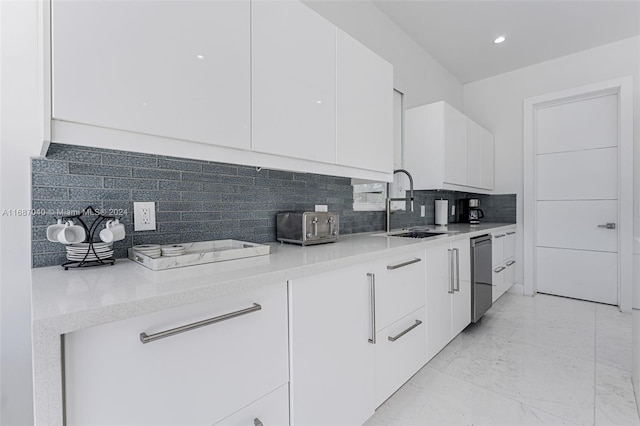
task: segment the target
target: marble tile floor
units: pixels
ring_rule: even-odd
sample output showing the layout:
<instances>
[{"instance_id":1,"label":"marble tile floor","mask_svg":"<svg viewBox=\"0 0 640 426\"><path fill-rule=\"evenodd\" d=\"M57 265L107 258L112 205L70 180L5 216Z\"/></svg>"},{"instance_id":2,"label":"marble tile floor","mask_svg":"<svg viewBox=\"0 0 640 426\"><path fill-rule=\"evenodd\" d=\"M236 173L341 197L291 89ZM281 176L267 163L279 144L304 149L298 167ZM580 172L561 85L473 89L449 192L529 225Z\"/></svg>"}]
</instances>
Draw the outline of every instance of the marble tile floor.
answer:
<instances>
[{"instance_id":1,"label":"marble tile floor","mask_svg":"<svg viewBox=\"0 0 640 426\"><path fill-rule=\"evenodd\" d=\"M479 323L470 325L378 409L365 426L458 425L640 425L631 382L631 314L621 314L616 307L541 294L531 297L505 293Z\"/></svg>"}]
</instances>

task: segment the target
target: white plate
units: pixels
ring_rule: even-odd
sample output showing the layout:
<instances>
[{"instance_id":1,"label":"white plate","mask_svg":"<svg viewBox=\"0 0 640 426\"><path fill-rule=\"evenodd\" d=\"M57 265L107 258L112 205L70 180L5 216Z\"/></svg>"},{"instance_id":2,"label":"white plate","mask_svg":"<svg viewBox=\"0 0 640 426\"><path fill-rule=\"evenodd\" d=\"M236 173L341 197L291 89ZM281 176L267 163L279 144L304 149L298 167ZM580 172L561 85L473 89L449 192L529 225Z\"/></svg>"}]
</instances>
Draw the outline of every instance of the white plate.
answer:
<instances>
[{"instance_id":1,"label":"white plate","mask_svg":"<svg viewBox=\"0 0 640 426\"><path fill-rule=\"evenodd\" d=\"M112 248L110 247L103 247L101 248L95 247L91 249L87 247L79 248L71 248L67 246L67 252L70 253L83 253L96 251L94 252L98 253L112 250Z\"/></svg>"},{"instance_id":2,"label":"white plate","mask_svg":"<svg viewBox=\"0 0 640 426\"><path fill-rule=\"evenodd\" d=\"M69 260L76 261L83 261L103 260L112 257L113 252L110 255L106 256L94 257L96 256L79 256L67 255L67 259Z\"/></svg>"},{"instance_id":3,"label":"white plate","mask_svg":"<svg viewBox=\"0 0 640 426\"><path fill-rule=\"evenodd\" d=\"M135 250L137 251L152 250L159 249L162 247L159 245L155 244L151 244L149 245L137 245L132 247L134 251Z\"/></svg>"},{"instance_id":4,"label":"white plate","mask_svg":"<svg viewBox=\"0 0 640 426\"><path fill-rule=\"evenodd\" d=\"M69 248L78 249L84 249L86 250L88 248L90 243L75 243L77 244L72 244L68 246ZM109 247L113 244L111 243L100 242L96 242L92 244L96 249L99 248Z\"/></svg>"},{"instance_id":5,"label":"white plate","mask_svg":"<svg viewBox=\"0 0 640 426\"><path fill-rule=\"evenodd\" d=\"M163 257L175 257L183 255L185 253L164 253L163 251L162 256Z\"/></svg>"}]
</instances>

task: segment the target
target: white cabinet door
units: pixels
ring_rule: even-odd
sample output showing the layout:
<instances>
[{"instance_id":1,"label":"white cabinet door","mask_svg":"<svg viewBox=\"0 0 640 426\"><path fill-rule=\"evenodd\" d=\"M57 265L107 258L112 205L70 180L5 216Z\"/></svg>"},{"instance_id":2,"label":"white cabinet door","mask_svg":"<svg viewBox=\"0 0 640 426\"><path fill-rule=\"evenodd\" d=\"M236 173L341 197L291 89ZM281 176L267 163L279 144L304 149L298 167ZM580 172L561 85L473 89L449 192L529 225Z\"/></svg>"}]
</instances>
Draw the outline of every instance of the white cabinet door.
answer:
<instances>
[{"instance_id":1,"label":"white cabinet door","mask_svg":"<svg viewBox=\"0 0 640 426\"><path fill-rule=\"evenodd\" d=\"M444 102L444 129L445 141L444 176L444 182L452 184L463 185L467 185L467 117L457 110L448 104Z\"/></svg>"},{"instance_id":2,"label":"white cabinet door","mask_svg":"<svg viewBox=\"0 0 640 426\"><path fill-rule=\"evenodd\" d=\"M395 256L385 261L376 262L375 274L376 288L376 331L380 331L409 313L423 306L425 301L426 267L424 249L407 255Z\"/></svg>"},{"instance_id":3,"label":"white cabinet door","mask_svg":"<svg viewBox=\"0 0 640 426\"><path fill-rule=\"evenodd\" d=\"M387 62L341 30L337 31L337 164L342 165L391 173L393 169L393 67Z\"/></svg>"},{"instance_id":4,"label":"white cabinet door","mask_svg":"<svg viewBox=\"0 0 640 426\"><path fill-rule=\"evenodd\" d=\"M491 190L494 186L494 148L493 135L472 120L467 119L467 186Z\"/></svg>"},{"instance_id":5,"label":"white cabinet door","mask_svg":"<svg viewBox=\"0 0 640 426\"><path fill-rule=\"evenodd\" d=\"M253 124L252 148L260 152L335 164L336 154L336 27L299 1L252 1L252 120Z\"/></svg>"},{"instance_id":6,"label":"white cabinet door","mask_svg":"<svg viewBox=\"0 0 640 426\"><path fill-rule=\"evenodd\" d=\"M288 385L284 385L263 397L236 413L215 424L221 426L256 426L261 424L267 426L285 426L289 424L289 398Z\"/></svg>"},{"instance_id":7,"label":"white cabinet door","mask_svg":"<svg viewBox=\"0 0 640 426\"><path fill-rule=\"evenodd\" d=\"M483 130L478 124L467 118L467 176L466 185L481 188L482 172L482 152L483 148L482 139Z\"/></svg>"},{"instance_id":8,"label":"white cabinet door","mask_svg":"<svg viewBox=\"0 0 640 426\"><path fill-rule=\"evenodd\" d=\"M283 283L253 291L85 329L64 336L66 425L117 425L124 424L147 425L210 425L226 417L288 382L287 286ZM152 334L239 311L244 313L204 326L142 344L141 333Z\"/></svg>"},{"instance_id":9,"label":"white cabinet door","mask_svg":"<svg viewBox=\"0 0 640 426\"><path fill-rule=\"evenodd\" d=\"M302 425L332 425L363 424L373 413L375 408L374 389L374 345L368 341L375 335L372 319L371 283L367 273L371 272L369 265L362 265L290 281L290 319L291 423Z\"/></svg>"},{"instance_id":10,"label":"white cabinet door","mask_svg":"<svg viewBox=\"0 0 640 426\"><path fill-rule=\"evenodd\" d=\"M426 354L426 337L425 328L426 317L425 306L413 312L377 333L376 346L375 394L376 406L380 405L398 389L425 364Z\"/></svg>"},{"instance_id":11,"label":"white cabinet door","mask_svg":"<svg viewBox=\"0 0 640 426\"><path fill-rule=\"evenodd\" d=\"M510 230L505 232L506 235L503 240L503 256L504 260L508 260L515 257L515 253L516 231L514 230Z\"/></svg>"},{"instance_id":12,"label":"white cabinet door","mask_svg":"<svg viewBox=\"0 0 640 426\"><path fill-rule=\"evenodd\" d=\"M494 157L495 156L494 149L494 138L493 134L482 128L480 133L481 139L480 143L481 147L481 157L480 161L481 165L481 171L479 187L485 189L490 190L494 189L495 164Z\"/></svg>"},{"instance_id":13,"label":"white cabinet door","mask_svg":"<svg viewBox=\"0 0 640 426\"><path fill-rule=\"evenodd\" d=\"M426 299L427 321L426 331L427 337L427 360L433 358L451 339L451 296L454 292L453 283L450 278L451 270L451 258L453 254L448 243L428 247L426 250L427 272Z\"/></svg>"},{"instance_id":14,"label":"white cabinet door","mask_svg":"<svg viewBox=\"0 0 640 426\"><path fill-rule=\"evenodd\" d=\"M52 5L52 82L54 119L140 133L246 149L250 148L250 5L249 0L227 1L77 1L53 0Z\"/></svg>"},{"instance_id":15,"label":"white cabinet door","mask_svg":"<svg viewBox=\"0 0 640 426\"><path fill-rule=\"evenodd\" d=\"M471 294L470 271L470 241L468 238L461 240L455 241L451 243L451 248L455 250L454 254L455 258L454 292L451 297L451 302L452 306L451 311L452 318L451 323L451 339L456 336L470 324L471 320Z\"/></svg>"}]
</instances>

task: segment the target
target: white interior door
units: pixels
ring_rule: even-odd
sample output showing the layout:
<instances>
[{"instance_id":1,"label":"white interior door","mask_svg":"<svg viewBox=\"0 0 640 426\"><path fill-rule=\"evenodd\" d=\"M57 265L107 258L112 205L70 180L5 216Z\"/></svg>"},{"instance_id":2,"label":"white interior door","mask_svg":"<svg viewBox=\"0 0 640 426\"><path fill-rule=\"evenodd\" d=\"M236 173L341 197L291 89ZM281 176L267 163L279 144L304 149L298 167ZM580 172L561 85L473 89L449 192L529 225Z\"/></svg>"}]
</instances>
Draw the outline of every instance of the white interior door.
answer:
<instances>
[{"instance_id":1,"label":"white interior door","mask_svg":"<svg viewBox=\"0 0 640 426\"><path fill-rule=\"evenodd\" d=\"M618 299L618 186L618 94L609 94L580 100L574 100L537 109L535 119L536 157L536 280L538 292L546 293L617 305Z\"/></svg>"}]
</instances>

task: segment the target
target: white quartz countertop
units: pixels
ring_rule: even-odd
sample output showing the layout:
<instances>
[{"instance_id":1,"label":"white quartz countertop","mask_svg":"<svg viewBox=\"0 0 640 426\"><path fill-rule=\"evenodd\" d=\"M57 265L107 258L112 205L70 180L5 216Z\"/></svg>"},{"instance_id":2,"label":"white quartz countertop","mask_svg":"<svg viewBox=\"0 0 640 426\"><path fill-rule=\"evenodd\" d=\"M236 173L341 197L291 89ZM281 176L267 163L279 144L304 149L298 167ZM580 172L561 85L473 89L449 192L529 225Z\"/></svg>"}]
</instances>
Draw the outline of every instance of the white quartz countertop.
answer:
<instances>
[{"instance_id":1,"label":"white quartz countertop","mask_svg":"<svg viewBox=\"0 0 640 426\"><path fill-rule=\"evenodd\" d=\"M380 232L340 236L339 242L305 247L289 244L269 243L272 252L268 255L223 262L159 271L153 271L126 259L118 259L115 265L65 271L61 266L32 269L32 315L34 328L44 327L61 334L109 322L180 306L280 282L344 267L411 251L441 242L445 239L454 240L516 226L512 224L487 224L478 225L452 224L445 229L458 232L427 239L419 239L379 236Z\"/></svg>"}]
</instances>

